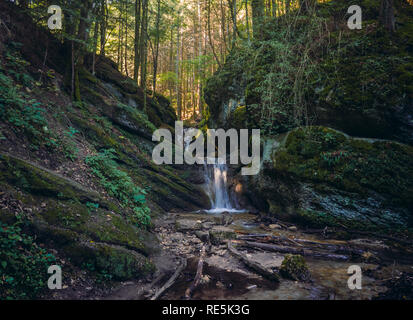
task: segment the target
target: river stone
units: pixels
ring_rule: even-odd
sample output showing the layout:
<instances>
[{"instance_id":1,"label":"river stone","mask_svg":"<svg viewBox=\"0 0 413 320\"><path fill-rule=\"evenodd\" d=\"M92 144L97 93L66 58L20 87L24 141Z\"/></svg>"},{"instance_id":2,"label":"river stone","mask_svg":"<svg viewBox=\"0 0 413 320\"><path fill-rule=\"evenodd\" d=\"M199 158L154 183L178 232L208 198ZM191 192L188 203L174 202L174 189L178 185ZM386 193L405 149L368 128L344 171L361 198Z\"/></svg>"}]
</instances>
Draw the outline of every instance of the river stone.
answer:
<instances>
[{"instance_id":1,"label":"river stone","mask_svg":"<svg viewBox=\"0 0 413 320\"><path fill-rule=\"evenodd\" d=\"M282 227L278 224L271 224L270 223L269 228L273 230L276 229L281 229Z\"/></svg>"},{"instance_id":2,"label":"river stone","mask_svg":"<svg viewBox=\"0 0 413 320\"><path fill-rule=\"evenodd\" d=\"M214 226L209 232L211 243L215 245L218 245L228 239L234 239L236 238L236 234L234 230L230 228L223 226Z\"/></svg>"},{"instance_id":3,"label":"river stone","mask_svg":"<svg viewBox=\"0 0 413 320\"><path fill-rule=\"evenodd\" d=\"M211 229L214 225L214 223L210 221L207 221L202 224L202 228L205 230L207 230Z\"/></svg>"},{"instance_id":4,"label":"river stone","mask_svg":"<svg viewBox=\"0 0 413 320\"><path fill-rule=\"evenodd\" d=\"M200 230L202 226L200 222L195 220L187 219L178 219L180 220L176 220L176 230L182 232L198 230Z\"/></svg>"},{"instance_id":5,"label":"river stone","mask_svg":"<svg viewBox=\"0 0 413 320\"><path fill-rule=\"evenodd\" d=\"M205 231L203 231L197 230L196 232L195 230L195 234L201 241L205 242L208 242L209 238L209 233Z\"/></svg>"}]
</instances>

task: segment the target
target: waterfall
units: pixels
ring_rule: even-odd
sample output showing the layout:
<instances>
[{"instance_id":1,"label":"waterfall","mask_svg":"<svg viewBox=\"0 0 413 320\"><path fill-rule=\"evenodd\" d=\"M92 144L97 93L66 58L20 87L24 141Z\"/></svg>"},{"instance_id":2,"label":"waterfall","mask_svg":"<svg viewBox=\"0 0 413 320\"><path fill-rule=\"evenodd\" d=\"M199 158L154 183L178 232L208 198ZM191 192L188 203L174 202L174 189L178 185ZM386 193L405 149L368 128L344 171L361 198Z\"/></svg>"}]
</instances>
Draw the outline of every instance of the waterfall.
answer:
<instances>
[{"instance_id":1,"label":"waterfall","mask_svg":"<svg viewBox=\"0 0 413 320\"><path fill-rule=\"evenodd\" d=\"M228 168L226 164L222 164L215 160L215 164L204 164L204 172L206 191L210 199L211 203L211 209L206 211L210 213L215 213L230 212L232 213L245 212L245 210L236 209L237 203L236 199L230 197L228 183Z\"/></svg>"},{"instance_id":2,"label":"waterfall","mask_svg":"<svg viewBox=\"0 0 413 320\"><path fill-rule=\"evenodd\" d=\"M206 192L210 199L211 203L211 209L206 211L210 213L215 213L230 212L234 213L239 212L245 212L245 210L240 210L235 207L237 203L236 199L231 199L228 190L229 190L227 176L228 178L228 166L217 159L214 159L214 164L208 164L205 158L204 167L204 172L205 188ZM184 139L184 149L186 150L191 141L186 136ZM184 129L185 132L188 129Z\"/></svg>"},{"instance_id":3,"label":"waterfall","mask_svg":"<svg viewBox=\"0 0 413 320\"><path fill-rule=\"evenodd\" d=\"M231 203L230 198L228 193L227 178L228 167L224 164L219 164L204 164L204 174L207 194L210 196L212 210L219 210L226 211L234 209Z\"/></svg>"}]
</instances>

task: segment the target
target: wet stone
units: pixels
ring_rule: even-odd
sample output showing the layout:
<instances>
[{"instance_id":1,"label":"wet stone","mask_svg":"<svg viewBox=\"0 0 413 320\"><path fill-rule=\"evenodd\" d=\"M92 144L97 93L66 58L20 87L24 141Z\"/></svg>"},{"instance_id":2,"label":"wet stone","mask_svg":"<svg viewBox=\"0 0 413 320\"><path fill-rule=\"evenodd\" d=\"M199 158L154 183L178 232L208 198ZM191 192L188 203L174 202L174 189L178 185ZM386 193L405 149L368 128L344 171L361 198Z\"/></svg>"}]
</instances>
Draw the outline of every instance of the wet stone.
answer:
<instances>
[{"instance_id":1,"label":"wet stone","mask_svg":"<svg viewBox=\"0 0 413 320\"><path fill-rule=\"evenodd\" d=\"M180 220L176 220L176 230L182 232L192 231L196 230L200 230L202 226L200 222L198 221L193 220L189 219L178 219Z\"/></svg>"},{"instance_id":2,"label":"wet stone","mask_svg":"<svg viewBox=\"0 0 413 320\"><path fill-rule=\"evenodd\" d=\"M234 230L230 228L223 226L214 226L209 232L211 243L218 245L225 241L226 240L230 239L234 239L236 238L236 234Z\"/></svg>"}]
</instances>

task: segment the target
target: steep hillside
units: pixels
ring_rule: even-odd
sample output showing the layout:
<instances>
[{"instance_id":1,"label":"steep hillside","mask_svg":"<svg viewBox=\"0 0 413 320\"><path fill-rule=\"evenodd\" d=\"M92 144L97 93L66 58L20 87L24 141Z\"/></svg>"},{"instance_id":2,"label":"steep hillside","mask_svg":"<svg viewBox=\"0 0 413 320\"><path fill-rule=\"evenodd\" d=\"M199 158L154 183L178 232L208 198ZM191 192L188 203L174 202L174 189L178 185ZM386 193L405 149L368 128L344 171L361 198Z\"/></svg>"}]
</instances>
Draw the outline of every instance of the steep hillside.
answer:
<instances>
[{"instance_id":1,"label":"steep hillside","mask_svg":"<svg viewBox=\"0 0 413 320\"><path fill-rule=\"evenodd\" d=\"M70 277L81 270L89 271L93 280L122 280L150 275L156 269L151 257L157 252L157 239L151 231L151 219L175 208L189 210L208 207L210 201L200 188L187 182L182 167L154 166L150 157L154 144L151 140L153 131L160 127L173 127L176 116L167 99L162 96L146 96L147 114L144 110L144 92L130 79L118 72L116 64L107 58L97 56L95 74L92 74L91 57L87 57L85 64L76 77L78 91L76 95L77 101L73 102L68 93L70 89L64 77L68 51L67 45L33 23L30 18L13 4L1 1L0 6L0 228L1 235L0 258L3 276L0 280L0 298L20 298L35 297L42 293L47 278L46 267L56 261L71 271ZM75 283L83 281L73 276Z\"/></svg>"}]
</instances>

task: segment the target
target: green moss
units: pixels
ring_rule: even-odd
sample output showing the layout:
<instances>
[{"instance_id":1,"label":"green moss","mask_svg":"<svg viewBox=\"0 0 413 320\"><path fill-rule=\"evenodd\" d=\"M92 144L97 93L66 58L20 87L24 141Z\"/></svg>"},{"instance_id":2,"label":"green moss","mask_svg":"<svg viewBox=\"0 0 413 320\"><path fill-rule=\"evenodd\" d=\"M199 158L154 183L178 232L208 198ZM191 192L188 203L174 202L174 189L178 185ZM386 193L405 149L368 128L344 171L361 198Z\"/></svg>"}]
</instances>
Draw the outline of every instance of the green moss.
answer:
<instances>
[{"instance_id":1,"label":"green moss","mask_svg":"<svg viewBox=\"0 0 413 320\"><path fill-rule=\"evenodd\" d=\"M230 120L229 120L233 128L235 128L239 130L245 128L246 126L247 119L246 106L240 106L236 108L230 116Z\"/></svg>"},{"instance_id":2,"label":"green moss","mask_svg":"<svg viewBox=\"0 0 413 320\"><path fill-rule=\"evenodd\" d=\"M149 254L140 240L140 230L128 222L120 216L101 211L91 219L84 225L82 225L79 229L96 241L108 243L117 245L121 245L131 249L144 252Z\"/></svg>"},{"instance_id":3,"label":"green moss","mask_svg":"<svg viewBox=\"0 0 413 320\"><path fill-rule=\"evenodd\" d=\"M93 242L92 240L88 242L78 243L65 246L64 250L72 259L74 263L78 264L92 271L96 271L100 273L111 275L116 280L125 280L144 276L154 271L155 269L154 265L146 258L142 255L138 253L121 247Z\"/></svg>"},{"instance_id":4,"label":"green moss","mask_svg":"<svg viewBox=\"0 0 413 320\"><path fill-rule=\"evenodd\" d=\"M369 190L373 190L385 196L392 205L413 208L413 201L411 195L413 191L413 148L393 142L380 141L370 142L362 140L347 138L342 134L324 127L312 127L306 130L300 128L290 133L283 148L273 156L274 167L277 171L291 173L303 179L317 183L326 183L339 189L362 194L367 194Z\"/></svg>"},{"instance_id":5,"label":"green moss","mask_svg":"<svg viewBox=\"0 0 413 320\"><path fill-rule=\"evenodd\" d=\"M306 263L304 258L300 255L295 255L287 254L285 256L280 269L280 273L285 277L293 280L297 280L306 281L310 279L310 274Z\"/></svg>"},{"instance_id":6,"label":"green moss","mask_svg":"<svg viewBox=\"0 0 413 320\"><path fill-rule=\"evenodd\" d=\"M212 120L216 123L220 121L227 102L231 99L245 98L246 106L247 124L249 128L260 127L262 134L280 134L312 120L301 114L314 114L318 124L334 127L354 136L371 137L396 140L412 144L411 129L407 122L401 123L400 118L408 119L411 114L411 101L413 94L412 80L413 24L413 7L405 1L396 1L396 32L390 35L382 26L378 20L380 15L380 2L372 0L362 0L358 3L363 11L363 30L349 30L346 23L348 6L347 0L334 0L319 4L313 16L293 15L294 23L290 20L288 15L278 19L269 19L261 39L254 39L250 42L240 42L236 49L230 52L223 66L207 81L204 96L211 110ZM231 127L238 122L230 117L225 126Z\"/></svg>"},{"instance_id":7,"label":"green moss","mask_svg":"<svg viewBox=\"0 0 413 320\"><path fill-rule=\"evenodd\" d=\"M0 179L1 183L8 183L23 189L33 194L62 199L72 199L84 202L88 201L93 202L104 203L100 199L98 194L84 188L75 182L59 176L22 160L12 157L8 155L0 154L0 168L2 172Z\"/></svg>"}]
</instances>

